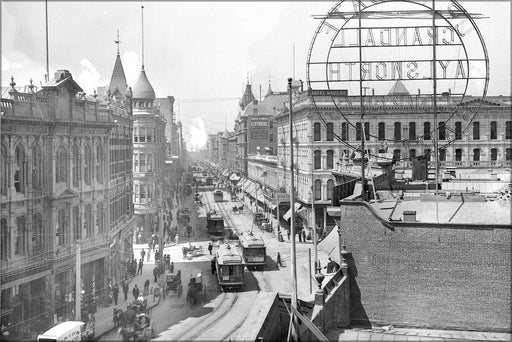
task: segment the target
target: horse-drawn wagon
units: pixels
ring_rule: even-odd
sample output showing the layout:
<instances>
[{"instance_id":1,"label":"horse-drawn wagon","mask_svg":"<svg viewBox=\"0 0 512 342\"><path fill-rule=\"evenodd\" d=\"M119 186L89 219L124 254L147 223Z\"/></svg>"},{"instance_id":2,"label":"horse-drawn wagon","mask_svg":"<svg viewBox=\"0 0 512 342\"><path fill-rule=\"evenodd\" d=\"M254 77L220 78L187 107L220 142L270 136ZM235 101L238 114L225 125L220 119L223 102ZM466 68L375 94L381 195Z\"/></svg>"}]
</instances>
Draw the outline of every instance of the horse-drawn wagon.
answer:
<instances>
[{"instance_id":1,"label":"horse-drawn wagon","mask_svg":"<svg viewBox=\"0 0 512 342\"><path fill-rule=\"evenodd\" d=\"M143 297L138 297L140 298L127 306L127 310L124 311L115 307L113 310L113 315L114 327L119 328L118 332L122 337L124 341L134 340L137 341L148 341L156 336L156 330L150 316L151 312L147 305L147 299L140 299Z\"/></svg>"},{"instance_id":2,"label":"horse-drawn wagon","mask_svg":"<svg viewBox=\"0 0 512 342\"><path fill-rule=\"evenodd\" d=\"M171 291L177 294L178 298L181 296L183 289L181 277L181 270L177 270L179 271L175 274L167 274L166 277L165 289L166 295Z\"/></svg>"}]
</instances>

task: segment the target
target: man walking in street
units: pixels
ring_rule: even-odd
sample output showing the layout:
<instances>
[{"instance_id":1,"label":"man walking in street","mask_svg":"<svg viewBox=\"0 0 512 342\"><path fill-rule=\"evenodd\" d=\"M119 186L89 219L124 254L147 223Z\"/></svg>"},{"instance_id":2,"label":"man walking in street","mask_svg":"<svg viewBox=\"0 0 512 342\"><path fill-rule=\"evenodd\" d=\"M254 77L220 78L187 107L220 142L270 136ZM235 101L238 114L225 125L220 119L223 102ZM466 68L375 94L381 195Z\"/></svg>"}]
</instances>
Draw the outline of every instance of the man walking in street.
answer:
<instances>
[{"instance_id":1,"label":"man walking in street","mask_svg":"<svg viewBox=\"0 0 512 342\"><path fill-rule=\"evenodd\" d=\"M137 274L143 275L142 274L143 262L142 260L144 259L139 259Z\"/></svg>"},{"instance_id":2,"label":"man walking in street","mask_svg":"<svg viewBox=\"0 0 512 342\"><path fill-rule=\"evenodd\" d=\"M144 248L143 248L140 253L141 253L141 259L144 260L146 252L145 252Z\"/></svg>"},{"instance_id":3,"label":"man walking in street","mask_svg":"<svg viewBox=\"0 0 512 342\"><path fill-rule=\"evenodd\" d=\"M132 293L134 297L134 300L137 300L138 296L139 298L140 291L136 283L132 291Z\"/></svg>"},{"instance_id":4,"label":"man walking in street","mask_svg":"<svg viewBox=\"0 0 512 342\"><path fill-rule=\"evenodd\" d=\"M115 283L115 285L113 287L113 295L114 305L117 305L119 292L119 287L117 283Z\"/></svg>"},{"instance_id":5,"label":"man walking in street","mask_svg":"<svg viewBox=\"0 0 512 342\"><path fill-rule=\"evenodd\" d=\"M208 250L210 255L212 255L212 251L213 247L211 243L211 241L208 246Z\"/></svg>"},{"instance_id":6,"label":"man walking in street","mask_svg":"<svg viewBox=\"0 0 512 342\"><path fill-rule=\"evenodd\" d=\"M128 283L124 280L123 279L122 285L124 296L124 301L128 300L127 299L128 291L129 291L129 287Z\"/></svg>"},{"instance_id":7,"label":"man walking in street","mask_svg":"<svg viewBox=\"0 0 512 342\"><path fill-rule=\"evenodd\" d=\"M282 267L282 262L280 252L278 252L277 255L277 265L280 267Z\"/></svg>"}]
</instances>

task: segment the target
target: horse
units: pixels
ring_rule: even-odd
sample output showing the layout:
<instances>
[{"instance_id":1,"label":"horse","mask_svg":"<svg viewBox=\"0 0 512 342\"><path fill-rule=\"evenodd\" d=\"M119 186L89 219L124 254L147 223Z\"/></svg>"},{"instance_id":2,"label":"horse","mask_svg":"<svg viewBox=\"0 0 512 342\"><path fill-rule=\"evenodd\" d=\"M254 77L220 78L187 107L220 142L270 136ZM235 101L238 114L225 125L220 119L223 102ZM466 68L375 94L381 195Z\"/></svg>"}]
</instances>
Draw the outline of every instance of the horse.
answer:
<instances>
[{"instance_id":1,"label":"horse","mask_svg":"<svg viewBox=\"0 0 512 342\"><path fill-rule=\"evenodd\" d=\"M135 329L131 328L127 329L123 327L122 327L118 329L117 333L122 337L122 341L133 341L137 339L138 338L138 334L137 336Z\"/></svg>"},{"instance_id":2,"label":"horse","mask_svg":"<svg viewBox=\"0 0 512 342\"><path fill-rule=\"evenodd\" d=\"M189 284L188 288L187 293L186 301L190 303L191 304L196 305L197 301L198 292L196 286L194 285Z\"/></svg>"},{"instance_id":3,"label":"horse","mask_svg":"<svg viewBox=\"0 0 512 342\"><path fill-rule=\"evenodd\" d=\"M127 325L131 325L130 326L134 323L136 316L136 312L132 309L126 309L128 310L119 312L118 316L123 328L126 328Z\"/></svg>"}]
</instances>

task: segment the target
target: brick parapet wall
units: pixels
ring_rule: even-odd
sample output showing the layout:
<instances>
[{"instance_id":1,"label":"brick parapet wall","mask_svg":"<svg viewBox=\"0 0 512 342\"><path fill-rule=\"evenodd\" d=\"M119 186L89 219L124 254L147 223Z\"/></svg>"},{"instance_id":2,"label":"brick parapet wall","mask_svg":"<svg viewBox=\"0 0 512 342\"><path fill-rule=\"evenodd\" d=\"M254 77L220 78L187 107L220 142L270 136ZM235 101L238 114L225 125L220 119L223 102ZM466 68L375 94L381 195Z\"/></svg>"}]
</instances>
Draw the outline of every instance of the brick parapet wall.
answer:
<instances>
[{"instance_id":1,"label":"brick parapet wall","mask_svg":"<svg viewBox=\"0 0 512 342\"><path fill-rule=\"evenodd\" d=\"M351 308L351 320L356 325L391 324L397 326L494 331L511 331L511 228L506 226L500 227L480 227L473 225L442 226L422 224L393 223L382 221L365 203L342 204L341 213L342 236L351 255L349 263Z\"/></svg>"}]
</instances>

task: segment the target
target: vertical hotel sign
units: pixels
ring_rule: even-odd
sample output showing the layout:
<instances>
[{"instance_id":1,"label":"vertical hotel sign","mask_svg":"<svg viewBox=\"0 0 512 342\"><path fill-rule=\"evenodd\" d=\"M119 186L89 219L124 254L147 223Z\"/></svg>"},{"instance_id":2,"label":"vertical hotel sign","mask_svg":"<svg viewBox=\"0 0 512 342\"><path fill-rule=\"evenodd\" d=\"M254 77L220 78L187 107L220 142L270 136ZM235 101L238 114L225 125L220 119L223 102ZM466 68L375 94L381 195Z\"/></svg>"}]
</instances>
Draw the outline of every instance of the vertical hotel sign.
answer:
<instances>
[{"instance_id":1,"label":"vertical hotel sign","mask_svg":"<svg viewBox=\"0 0 512 342\"><path fill-rule=\"evenodd\" d=\"M364 106L370 108L377 100L387 98L380 103L390 102L395 106L407 106L408 110L421 105L421 112L432 110L433 97L450 95L449 120L444 121L454 120L463 122L463 130L467 130L478 113L479 105L465 106L469 94L472 100L485 99L489 77L489 65L487 52L484 41L474 20L483 17L479 14L469 13L456 1L419 1L373 0L369 1L340 1L324 15L315 16L320 21L309 47L307 65L307 83L309 92L316 108L315 94L329 95L338 112L354 127L356 123L348 121L343 112L353 103L359 105L359 101L350 100L351 96L364 96ZM403 84L390 96L390 88L399 83ZM412 90L413 96L404 90ZM472 101L481 105L482 101ZM339 96L345 92L347 96Z\"/></svg>"}]
</instances>

